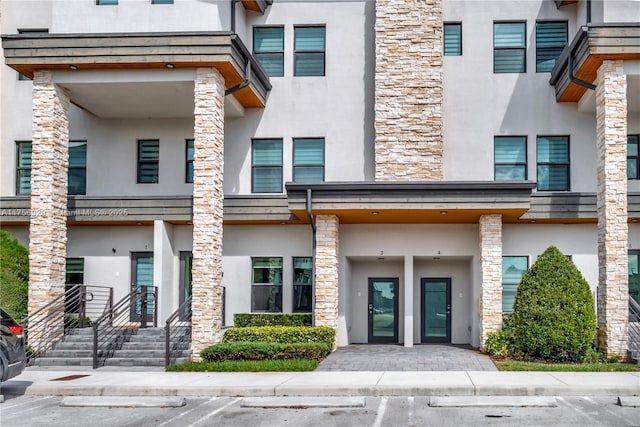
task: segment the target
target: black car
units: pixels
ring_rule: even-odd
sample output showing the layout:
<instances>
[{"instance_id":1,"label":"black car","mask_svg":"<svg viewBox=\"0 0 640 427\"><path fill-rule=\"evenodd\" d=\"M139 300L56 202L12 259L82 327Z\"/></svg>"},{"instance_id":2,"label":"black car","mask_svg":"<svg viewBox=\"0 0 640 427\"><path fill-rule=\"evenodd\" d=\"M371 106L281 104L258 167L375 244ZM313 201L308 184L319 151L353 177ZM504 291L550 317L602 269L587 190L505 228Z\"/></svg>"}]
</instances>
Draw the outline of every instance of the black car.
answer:
<instances>
[{"instance_id":1,"label":"black car","mask_svg":"<svg viewBox=\"0 0 640 427\"><path fill-rule=\"evenodd\" d=\"M5 381L22 373L26 365L25 344L23 326L18 323L10 316L6 312L0 308L1 321L0 324L0 381Z\"/></svg>"}]
</instances>

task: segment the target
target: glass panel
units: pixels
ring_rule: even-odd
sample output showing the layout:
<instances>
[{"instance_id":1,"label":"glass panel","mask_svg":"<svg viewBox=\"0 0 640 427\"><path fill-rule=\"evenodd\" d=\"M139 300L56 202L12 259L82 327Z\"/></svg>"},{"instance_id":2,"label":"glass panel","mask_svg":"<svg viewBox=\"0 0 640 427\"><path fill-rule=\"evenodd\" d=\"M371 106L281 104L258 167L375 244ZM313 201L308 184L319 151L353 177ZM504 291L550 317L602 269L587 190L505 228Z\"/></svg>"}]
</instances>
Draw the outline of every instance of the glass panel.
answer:
<instances>
[{"instance_id":1,"label":"glass panel","mask_svg":"<svg viewBox=\"0 0 640 427\"><path fill-rule=\"evenodd\" d=\"M312 270L313 272L312 257L305 257L303 258L293 258L294 278L294 283L299 284L312 284Z\"/></svg>"},{"instance_id":2,"label":"glass panel","mask_svg":"<svg viewBox=\"0 0 640 427\"><path fill-rule=\"evenodd\" d=\"M632 159L627 159L627 178L630 179L637 179L639 178L638 171L638 160L639 159L636 158Z\"/></svg>"},{"instance_id":3,"label":"glass panel","mask_svg":"<svg viewBox=\"0 0 640 427\"><path fill-rule=\"evenodd\" d=\"M280 27L256 27L254 30L254 52L265 52L284 51L284 28Z\"/></svg>"},{"instance_id":4,"label":"glass panel","mask_svg":"<svg viewBox=\"0 0 640 427\"><path fill-rule=\"evenodd\" d=\"M525 23L494 23L494 47L525 47Z\"/></svg>"},{"instance_id":5,"label":"glass panel","mask_svg":"<svg viewBox=\"0 0 640 427\"><path fill-rule=\"evenodd\" d=\"M144 141L139 141L139 160L159 160L159 141L155 140L146 140Z\"/></svg>"},{"instance_id":6,"label":"glass panel","mask_svg":"<svg viewBox=\"0 0 640 427\"><path fill-rule=\"evenodd\" d=\"M629 136L628 137L628 143L627 148L628 152L628 156L637 156L639 155L639 151L638 147L639 143L639 137L636 135L631 135Z\"/></svg>"},{"instance_id":7,"label":"glass panel","mask_svg":"<svg viewBox=\"0 0 640 427\"><path fill-rule=\"evenodd\" d=\"M525 73L525 49L503 49L494 51L494 73Z\"/></svg>"},{"instance_id":8,"label":"glass panel","mask_svg":"<svg viewBox=\"0 0 640 427\"><path fill-rule=\"evenodd\" d=\"M324 76L324 53L295 53L295 68L294 72L295 76Z\"/></svg>"},{"instance_id":9,"label":"glass panel","mask_svg":"<svg viewBox=\"0 0 640 427\"><path fill-rule=\"evenodd\" d=\"M282 284L282 258L274 257L260 257L252 259L253 269L253 283L261 283Z\"/></svg>"},{"instance_id":10,"label":"glass panel","mask_svg":"<svg viewBox=\"0 0 640 427\"><path fill-rule=\"evenodd\" d=\"M513 166L505 165L497 165L495 168L495 181L502 181L525 180L526 178L526 170L524 165Z\"/></svg>"},{"instance_id":11,"label":"glass panel","mask_svg":"<svg viewBox=\"0 0 640 427\"><path fill-rule=\"evenodd\" d=\"M68 194L75 195L82 195L86 194L86 168L74 168L68 170Z\"/></svg>"},{"instance_id":12,"label":"glass panel","mask_svg":"<svg viewBox=\"0 0 640 427\"><path fill-rule=\"evenodd\" d=\"M154 290L153 287L153 257L138 257L136 260L136 272L135 283L138 287L147 286L147 307L146 314L148 315L153 314L154 308L154 303L152 295ZM141 298L137 298L136 303L135 312L139 315L141 314L142 304Z\"/></svg>"},{"instance_id":13,"label":"glass panel","mask_svg":"<svg viewBox=\"0 0 640 427\"><path fill-rule=\"evenodd\" d=\"M139 176L138 183L157 183L158 181L159 169L159 165L156 163L143 163L139 165Z\"/></svg>"},{"instance_id":14,"label":"glass panel","mask_svg":"<svg viewBox=\"0 0 640 427\"><path fill-rule=\"evenodd\" d=\"M194 165L191 161L187 163L186 178L186 182L189 183L193 183L194 171Z\"/></svg>"},{"instance_id":15,"label":"glass panel","mask_svg":"<svg viewBox=\"0 0 640 427\"><path fill-rule=\"evenodd\" d=\"M395 323L396 319L395 306L395 289L394 282L385 282L380 281L372 283L372 302L373 306L372 323L372 335L376 337L391 337L395 336Z\"/></svg>"},{"instance_id":16,"label":"glass panel","mask_svg":"<svg viewBox=\"0 0 640 427\"><path fill-rule=\"evenodd\" d=\"M294 283L293 288L293 312L312 312L312 304L313 292L312 285L308 284L299 285Z\"/></svg>"},{"instance_id":17,"label":"glass panel","mask_svg":"<svg viewBox=\"0 0 640 427\"><path fill-rule=\"evenodd\" d=\"M282 192L282 167L261 167L253 169L253 193L278 193Z\"/></svg>"},{"instance_id":18,"label":"glass panel","mask_svg":"<svg viewBox=\"0 0 640 427\"><path fill-rule=\"evenodd\" d=\"M424 286L424 293L425 308L424 319L424 335L427 337L447 337L447 282L426 282Z\"/></svg>"},{"instance_id":19,"label":"glass panel","mask_svg":"<svg viewBox=\"0 0 640 427\"><path fill-rule=\"evenodd\" d=\"M18 166L23 167L30 168L32 164L32 145L29 141L24 143L18 143Z\"/></svg>"},{"instance_id":20,"label":"glass panel","mask_svg":"<svg viewBox=\"0 0 640 427\"><path fill-rule=\"evenodd\" d=\"M494 156L496 164L501 163L526 163L526 137L495 137L495 151Z\"/></svg>"},{"instance_id":21,"label":"glass panel","mask_svg":"<svg viewBox=\"0 0 640 427\"><path fill-rule=\"evenodd\" d=\"M537 169L537 189L543 191L567 191L569 188L569 167L566 165L539 165Z\"/></svg>"},{"instance_id":22,"label":"glass panel","mask_svg":"<svg viewBox=\"0 0 640 427\"><path fill-rule=\"evenodd\" d=\"M536 58L536 72L551 72L555 64L557 59L560 55L564 48L562 47L555 48L545 48L537 51Z\"/></svg>"},{"instance_id":23,"label":"glass panel","mask_svg":"<svg viewBox=\"0 0 640 427\"><path fill-rule=\"evenodd\" d=\"M567 43L567 22L538 22L536 25L536 44L537 48L546 47L564 47Z\"/></svg>"},{"instance_id":24,"label":"glass panel","mask_svg":"<svg viewBox=\"0 0 640 427\"><path fill-rule=\"evenodd\" d=\"M186 141L186 160L189 161L193 161L194 159L194 140L190 139Z\"/></svg>"},{"instance_id":25,"label":"glass panel","mask_svg":"<svg viewBox=\"0 0 640 427\"><path fill-rule=\"evenodd\" d=\"M118 0L96 0L96 4L99 5L116 5L118 4Z\"/></svg>"},{"instance_id":26,"label":"glass panel","mask_svg":"<svg viewBox=\"0 0 640 427\"><path fill-rule=\"evenodd\" d=\"M68 285L82 284L84 281L84 258L67 258L66 263L66 272L65 283Z\"/></svg>"},{"instance_id":27,"label":"glass panel","mask_svg":"<svg viewBox=\"0 0 640 427\"><path fill-rule=\"evenodd\" d=\"M173 4L174 2L174 0L152 0L152 4Z\"/></svg>"},{"instance_id":28,"label":"glass panel","mask_svg":"<svg viewBox=\"0 0 640 427\"><path fill-rule=\"evenodd\" d=\"M324 51L325 47L325 27L295 27L295 51Z\"/></svg>"},{"instance_id":29,"label":"glass panel","mask_svg":"<svg viewBox=\"0 0 640 427\"><path fill-rule=\"evenodd\" d=\"M640 255L636 254L630 254L629 257L628 273L629 277L628 284L629 282L629 294L634 300L640 304L640 282L639 265L639 261Z\"/></svg>"},{"instance_id":30,"label":"glass panel","mask_svg":"<svg viewBox=\"0 0 640 427\"><path fill-rule=\"evenodd\" d=\"M183 301L189 298L192 294L192 262L193 258L191 254L185 257L184 262L184 272L183 281L184 285L183 292Z\"/></svg>"},{"instance_id":31,"label":"glass panel","mask_svg":"<svg viewBox=\"0 0 640 427\"><path fill-rule=\"evenodd\" d=\"M568 137L537 137L537 162L542 163L553 162L551 163L560 162L565 163L569 161L569 146Z\"/></svg>"},{"instance_id":32,"label":"glass panel","mask_svg":"<svg viewBox=\"0 0 640 427\"><path fill-rule=\"evenodd\" d=\"M262 66L270 77L282 77L284 74L284 53L255 53L256 57L260 62Z\"/></svg>"},{"instance_id":33,"label":"glass panel","mask_svg":"<svg viewBox=\"0 0 640 427\"><path fill-rule=\"evenodd\" d=\"M517 287L528 268L528 257L524 256L506 256L502 258L502 309L504 312L508 312L512 311L514 301Z\"/></svg>"},{"instance_id":34,"label":"glass panel","mask_svg":"<svg viewBox=\"0 0 640 427\"><path fill-rule=\"evenodd\" d=\"M69 167L86 167L87 147L86 142L69 142Z\"/></svg>"},{"instance_id":35,"label":"glass panel","mask_svg":"<svg viewBox=\"0 0 640 427\"><path fill-rule=\"evenodd\" d=\"M294 182L303 183L324 182L324 167L320 166L313 166L315 167L307 166L303 167L299 166L294 168Z\"/></svg>"},{"instance_id":36,"label":"glass panel","mask_svg":"<svg viewBox=\"0 0 640 427\"><path fill-rule=\"evenodd\" d=\"M253 140L253 165L282 165L282 140Z\"/></svg>"},{"instance_id":37,"label":"glass panel","mask_svg":"<svg viewBox=\"0 0 640 427\"><path fill-rule=\"evenodd\" d=\"M31 169L23 170L18 170L18 195L29 195L31 186Z\"/></svg>"},{"instance_id":38,"label":"glass panel","mask_svg":"<svg viewBox=\"0 0 640 427\"><path fill-rule=\"evenodd\" d=\"M444 23L444 56L457 56L461 55L461 24L457 23Z\"/></svg>"},{"instance_id":39,"label":"glass panel","mask_svg":"<svg viewBox=\"0 0 640 427\"><path fill-rule=\"evenodd\" d=\"M294 164L298 165L301 164L324 164L324 139L319 138L317 139L294 139Z\"/></svg>"},{"instance_id":40,"label":"glass panel","mask_svg":"<svg viewBox=\"0 0 640 427\"><path fill-rule=\"evenodd\" d=\"M252 311L281 312L282 310L282 285L252 285L251 306Z\"/></svg>"}]
</instances>

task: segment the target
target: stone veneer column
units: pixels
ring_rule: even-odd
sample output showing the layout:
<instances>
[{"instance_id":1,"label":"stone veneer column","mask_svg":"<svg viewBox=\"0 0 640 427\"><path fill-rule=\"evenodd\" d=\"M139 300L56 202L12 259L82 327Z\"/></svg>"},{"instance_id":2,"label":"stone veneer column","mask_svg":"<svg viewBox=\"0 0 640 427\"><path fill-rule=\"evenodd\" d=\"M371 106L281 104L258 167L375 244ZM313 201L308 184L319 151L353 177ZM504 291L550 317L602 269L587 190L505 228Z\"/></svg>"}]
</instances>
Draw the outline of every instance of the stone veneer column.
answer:
<instances>
[{"instance_id":1,"label":"stone veneer column","mask_svg":"<svg viewBox=\"0 0 640 427\"><path fill-rule=\"evenodd\" d=\"M223 195L224 101L225 82L221 74L215 68L197 68L194 92L195 109L194 114L194 172L193 195L193 253L192 276L192 360L200 360L199 352L211 344L219 342L221 338L222 314L222 249L223 227Z\"/></svg>"},{"instance_id":2,"label":"stone veneer column","mask_svg":"<svg viewBox=\"0 0 640 427\"><path fill-rule=\"evenodd\" d=\"M314 283L315 295L314 316L315 326L328 326L337 330L338 324L338 264L339 220L337 216L329 215L318 215L315 220L316 225L315 279Z\"/></svg>"},{"instance_id":3,"label":"stone veneer column","mask_svg":"<svg viewBox=\"0 0 640 427\"><path fill-rule=\"evenodd\" d=\"M502 326L502 216L498 214L481 215L479 223L480 233L481 290L480 295L480 348L484 349L488 332L499 331Z\"/></svg>"},{"instance_id":4,"label":"stone veneer column","mask_svg":"<svg viewBox=\"0 0 640 427\"><path fill-rule=\"evenodd\" d=\"M441 0L376 0L376 12L375 33L376 37L375 94L375 179L381 181L430 181L443 179L442 105L443 101L442 60L443 51L442 32L442 13Z\"/></svg>"},{"instance_id":5,"label":"stone veneer column","mask_svg":"<svg viewBox=\"0 0 640 427\"><path fill-rule=\"evenodd\" d=\"M627 107L626 94L627 84L622 61L604 61L597 72L596 107L598 160L597 167L597 190L599 283L597 299L598 346L609 355L627 356L628 342L628 257L627 192L626 160L627 154Z\"/></svg>"},{"instance_id":6,"label":"stone veneer column","mask_svg":"<svg viewBox=\"0 0 640 427\"><path fill-rule=\"evenodd\" d=\"M52 82L51 71L35 71L33 82L33 118L31 184L31 211L29 235L29 284L28 311L30 315L64 294L65 288L67 222L68 138L68 118L69 96L63 89ZM45 333L52 337L63 334L63 314L61 310L58 316L47 320L50 329ZM30 342L35 343L37 338L30 334Z\"/></svg>"}]
</instances>

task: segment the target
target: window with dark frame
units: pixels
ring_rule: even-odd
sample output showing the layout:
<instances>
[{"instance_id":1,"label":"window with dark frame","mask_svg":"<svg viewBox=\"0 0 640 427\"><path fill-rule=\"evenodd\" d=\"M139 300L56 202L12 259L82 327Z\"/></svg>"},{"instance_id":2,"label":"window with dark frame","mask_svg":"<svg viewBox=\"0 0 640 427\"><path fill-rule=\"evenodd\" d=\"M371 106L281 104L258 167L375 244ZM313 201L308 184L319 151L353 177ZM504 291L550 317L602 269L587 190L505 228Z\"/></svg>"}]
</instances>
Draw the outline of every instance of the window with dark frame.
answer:
<instances>
[{"instance_id":1,"label":"window with dark frame","mask_svg":"<svg viewBox=\"0 0 640 427\"><path fill-rule=\"evenodd\" d=\"M526 22L494 22L494 73L526 73Z\"/></svg>"},{"instance_id":2,"label":"window with dark frame","mask_svg":"<svg viewBox=\"0 0 640 427\"><path fill-rule=\"evenodd\" d=\"M87 141L69 141L69 148L68 179L68 194L73 195L86 195L86 182L87 160Z\"/></svg>"},{"instance_id":3,"label":"window with dark frame","mask_svg":"<svg viewBox=\"0 0 640 427\"><path fill-rule=\"evenodd\" d=\"M283 259L280 257L252 257L252 277L251 300L251 312L282 312L282 281Z\"/></svg>"},{"instance_id":4,"label":"window with dark frame","mask_svg":"<svg viewBox=\"0 0 640 427\"><path fill-rule=\"evenodd\" d=\"M459 22L445 22L443 26L444 40L444 56L462 56L462 24Z\"/></svg>"},{"instance_id":5,"label":"window with dark frame","mask_svg":"<svg viewBox=\"0 0 640 427\"><path fill-rule=\"evenodd\" d=\"M628 282L629 296L635 300L640 305L640 273L639 269L640 265L640 250L629 250L628 259Z\"/></svg>"},{"instance_id":6,"label":"window with dark frame","mask_svg":"<svg viewBox=\"0 0 640 427\"><path fill-rule=\"evenodd\" d=\"M640 179L640 135L628 135L627 140L627 175L628 179L633 179L635 180Z\"/></svg>"},{"instance_id":7,"label":"window with dark frame","mask_svg":"<svg viewBox=\"0 0 640 427\"><path fill-rule=\"evenodd\" d=\"M159 183L159 140L138 140L138 156L137 179L137 183Z\"/></svg>"},{"instance_id":8,"label":"window with dark frame","mask_svg":"<svg viewBox=\"0 0 640 427\"><path fill-rule=\"evenodd\" d=\"M84 258L66 258L65 285L65 293L74 287L74 286L84 284ZM79 307L77 300L71 299L72 303L65 303L65 313L78 313Z\"/></svg>"},{"instance_id":9,"label":"window with dark frame","mask_svg":"<svg viewBox=\"0 0 640 427\"><path fill-rule=\"evenodd\" d=\"M497 181L506 181L527 180L527 136L494 136L494 179Z\"/></svg>"},{"instance_id":10,"label":"window with dark frame","mask_svg":"<svg viewBox=\"0 0 640 427\"><path fill-rule=\"evenodd\" d=\"M174 3L174 0L151 0L151 4L157 5L172 4Z\"/></svg>"},{"instance_id":11,"label":"window with dark frame","mask_svg":"<svg viewBox=\"0 0 640 427\"><path fill-rule=\"evenodd\" d=\"M325 71L326 30L325 26L294 26L294 76L325 76Z\"/></svg>"},{"instance_id":12,"label":"window with dark frame","mask_svg":"<svg viewBox=\"0 0 640 427\"><path fill-rule=\"evenodd\" d=\"M194 171L194 139L186 139L186 159L185 182L187 183L193 183Z\"/></svg>"},{"instance_id":13,"label":"window with dark frame","mask_svg":"<svg viewBox=\"0 0 640 427\"><path fill-rule=\"evenodd\" d=\"M536 72L550 72L554 67L557 60L568 42L568 25L567 21L544 22L536 22Z\"/></svg>"},{"instance_id":14,"label":"window with dark frame","mask_svg":"<svg viewBox=\"0 0 640 427\"><path fill-rule=\"evenodd\" d=\"M281 193L283 184L283 139L254 139L252 142L252 193Z\"/></svg>"},{"instance_id":15,"label":"window with dark frame","mask_svg":"<svg viewBox=\"0 0 640 427\"><path fill-rule=\"evenodd\" d=\"M537 136L537 189L540 191L570 191L570 171L569 148L569 136Z\"/></svg>"},{"instance_id":16,"label":"window with dark frame","mask_svg":"<svg viewBox=\"0 0 640 427\"><path fill-rule=\"evenodd\" d=\"M100 6L109 5L118 5L118 0L96 0L96 5Z\"/></svg>"},{"instance_id":17,"label":"window with dark frame","mask_svg":"<svg viewBox=\"0 0 640 427\"><path fill-rule=\"evenodd\" d=\"M284 74L284 27L254 27L253 32L253 49L255 57L259 60L262 66L270 77L282 77Z\"/></svg>"},{"instance_id":18,"label":"window with dark frame","mask_svg":"<svg viewBox=\"0 0 640 427\"><path fill-rule=\"evenodd\" d=\"M32 145L31 141L18 141L16 144L16 152L17 156L16 165L16 195L31 195L31 178L32 156Z\"/></svg>"},{"instance_id":19,"label":"window with dark frame","mask_svg":"<svg viewBox=\"0 0 640 427\"><path fill-rule=\"evenodd\" d=\"M293 301L292 312L312 312L313 284L313 261L312 257L293 257Z\"/></svg>"},{"instance_id":20,"label":"window with dark frame","mask_svg":"<svg viewBox=\"0 0 640 427\"><path fill-rule=\"evenodd\" d=\"M502 312L512 312L517 288L523 276L528 269L528 256L502 256Z\"/></svg>"},{"instance_id":21,"label":"window with dark frame","mask_svg":"<svg viewBox=\"0 0 640 427\"><path fill-rule=\"evenodd\" d=\"M324 138L293 138L293 181L298 183L303 182L303 183L324 182L324 163L325 159L324 154L325 143Z\"/></svg>"}]
</instances>

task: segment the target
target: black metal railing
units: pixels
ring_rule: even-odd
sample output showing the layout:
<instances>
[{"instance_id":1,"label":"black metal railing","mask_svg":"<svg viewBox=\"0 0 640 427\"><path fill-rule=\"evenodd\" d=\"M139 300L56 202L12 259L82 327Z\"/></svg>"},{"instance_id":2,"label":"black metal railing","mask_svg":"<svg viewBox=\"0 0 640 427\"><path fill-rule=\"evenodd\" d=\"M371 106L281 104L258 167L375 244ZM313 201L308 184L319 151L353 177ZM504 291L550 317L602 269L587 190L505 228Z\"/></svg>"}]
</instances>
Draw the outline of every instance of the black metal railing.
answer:
<instances>
[{"instance_id":1,"label":"black metal railing","mask_svg":"<svg viewBox=\"0 0 640 427\"><path fill-rule=\"evenodd\" d=\"M191 304L192 298L190 295L171 316L167 319L165 327L165 367L176 362L177 358L182 354L189 351L191 342L191 323L192 317Z\"/></svg>"},{"instance_id":2,"label":"black metal railing","mask_svg":"<svg viewBox=\"0 0 640 427\"><path fill-rule=\"evenodd\" d=\"M27 355L29 360L37 357L47 350L53 348L55 344L63 338L65 333L70 329L90 327L95 320L111 309L113 302L113 290L109 287L80 284L82 285L67 285L65 293L52 301L42 308L23 319L22 324L24 328L28 348Z\"/></svg>"},{"instance_id":3,"label":"black metal railing","mask_svg":"<svg viewBox=\"0 0 640 427\"><path fill-rule=\"evenodd\" d=\"M104 364L108 357L112 357L115 351L121 348L122 344L133 331L138 328L146 328L150 323L157 327L157 288L149 286L137 286L132 288L131 292L112 306L113 307L93 322L93 368L96 369Z\"/></svg>"},{"instance_id":4,"label":"black metal railing","mask_svg":"<svg viewBox=\"0 0 640 427\"><path fill-rule=\"evenodd\" d=\"M628 326L629 336L629 349L633 351L640 352L640 305L631 297L629 297L629 322Z\"/></svg>"}]
</instances>

